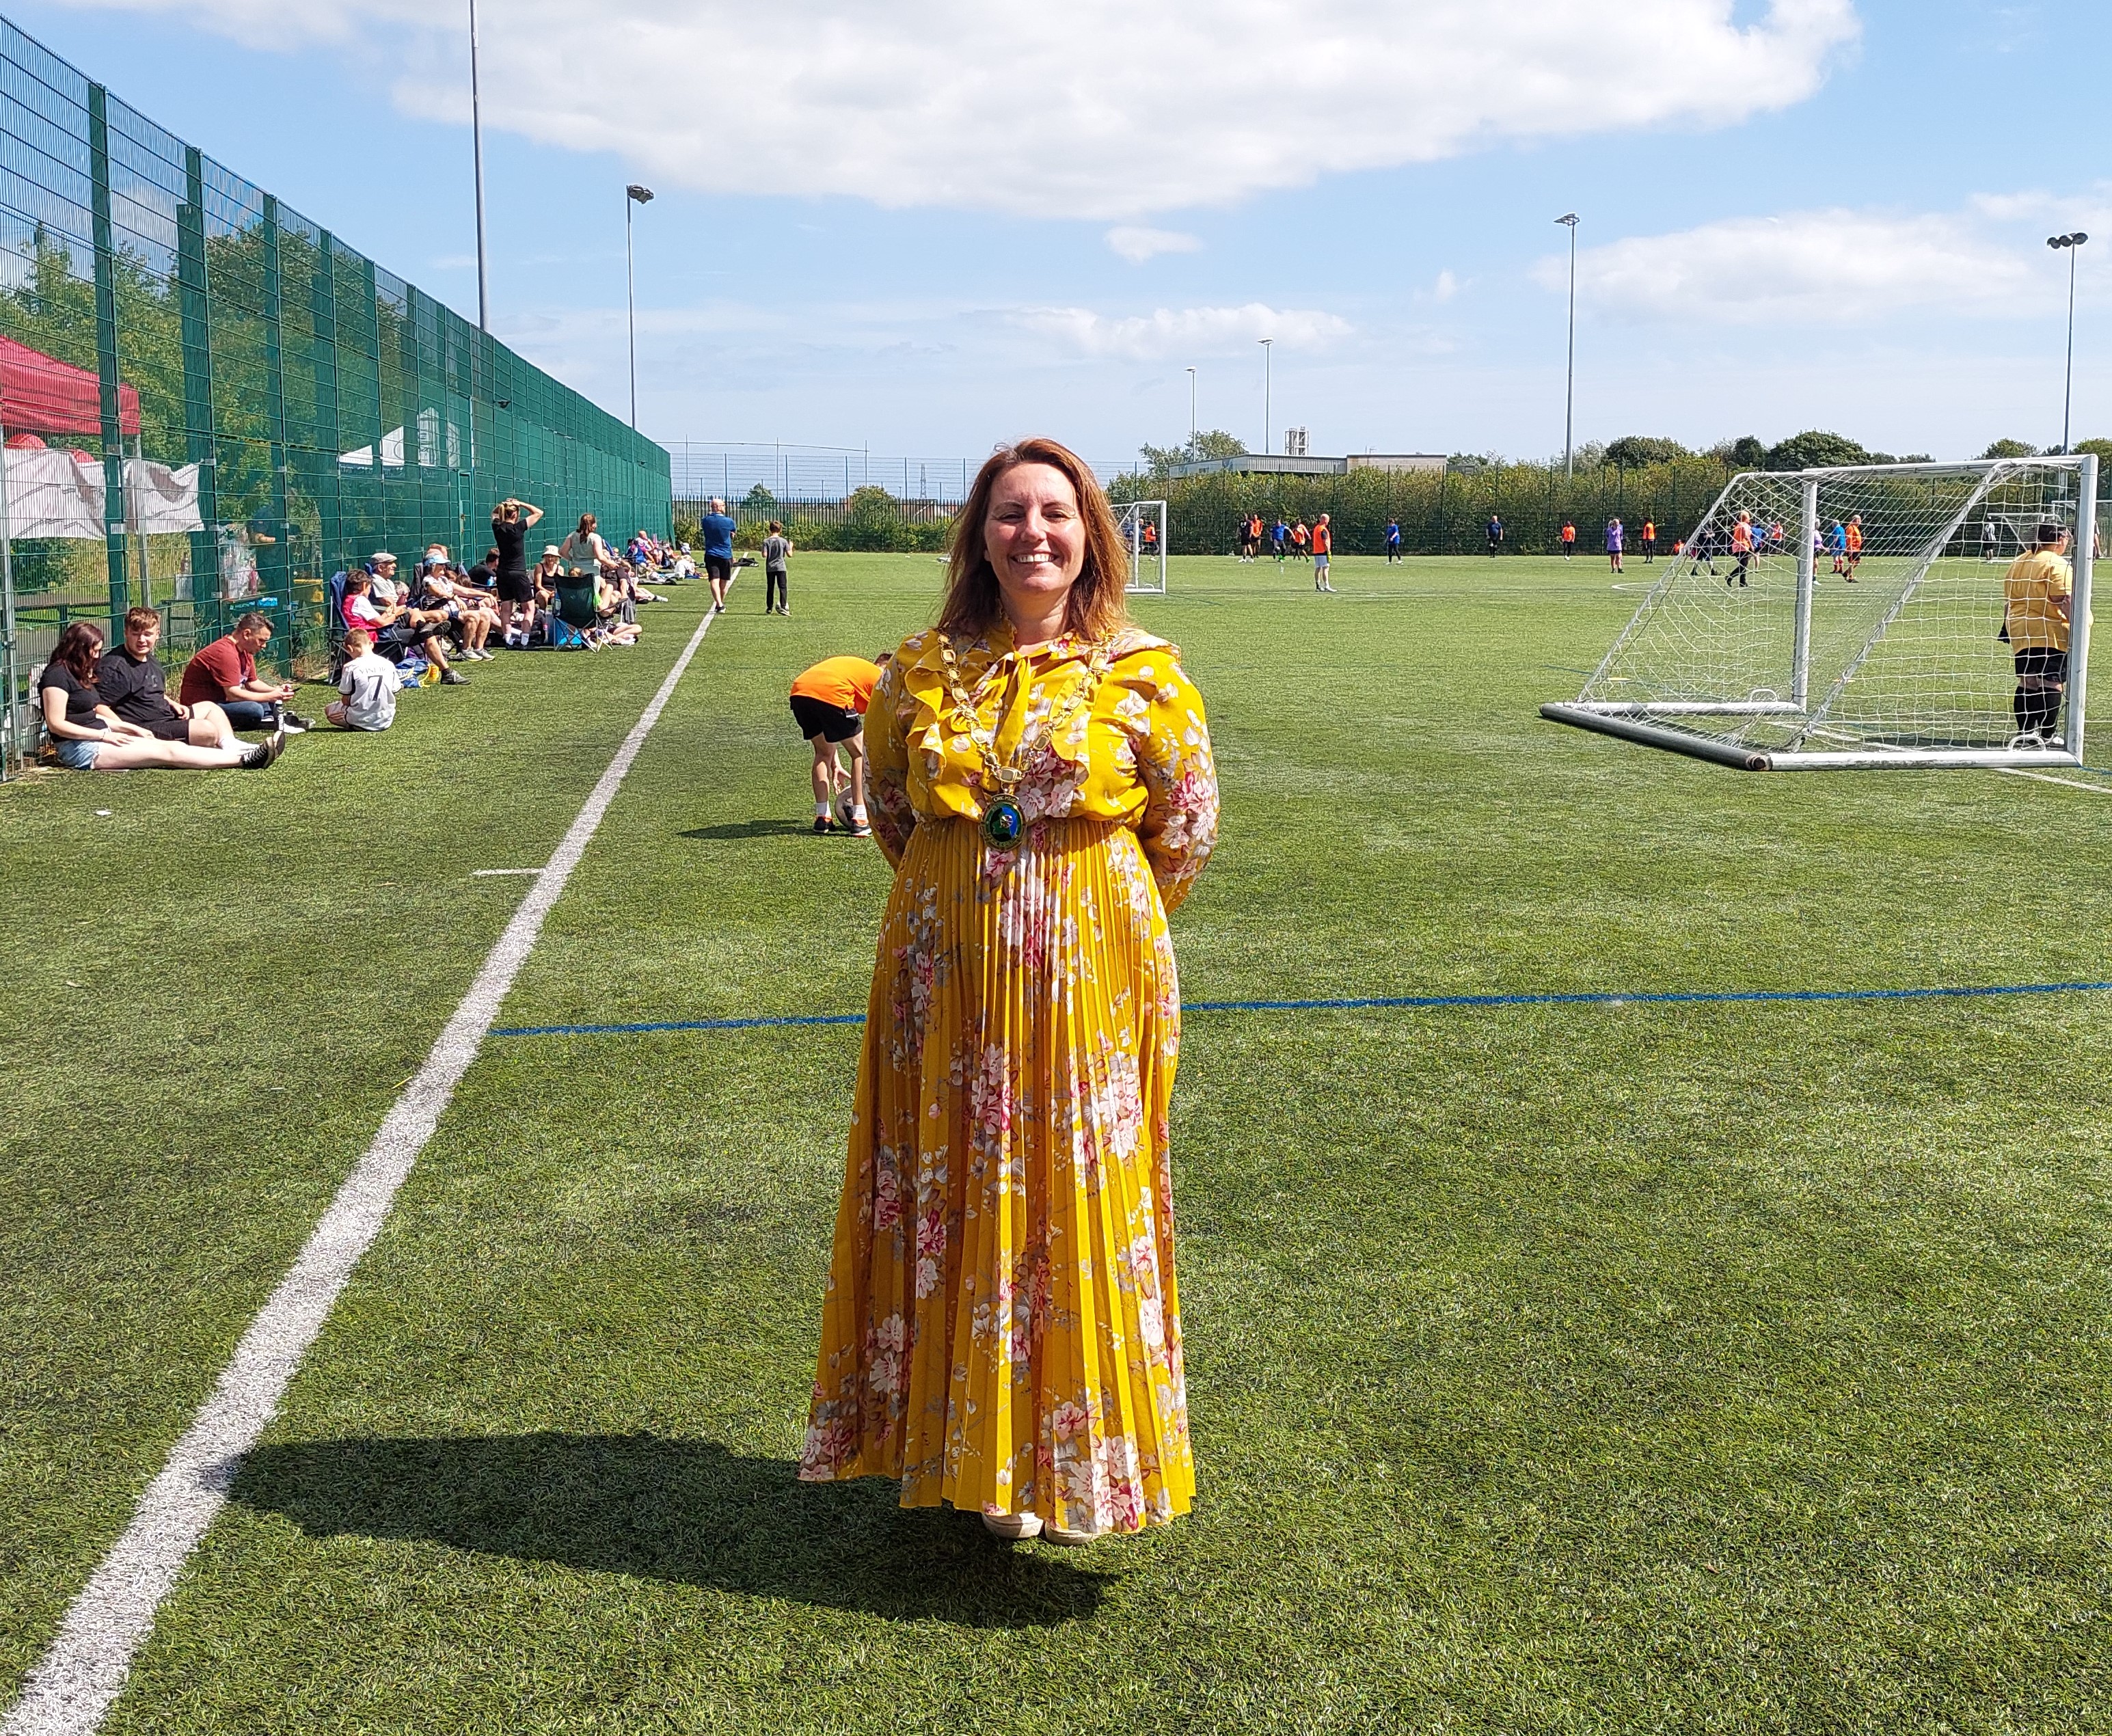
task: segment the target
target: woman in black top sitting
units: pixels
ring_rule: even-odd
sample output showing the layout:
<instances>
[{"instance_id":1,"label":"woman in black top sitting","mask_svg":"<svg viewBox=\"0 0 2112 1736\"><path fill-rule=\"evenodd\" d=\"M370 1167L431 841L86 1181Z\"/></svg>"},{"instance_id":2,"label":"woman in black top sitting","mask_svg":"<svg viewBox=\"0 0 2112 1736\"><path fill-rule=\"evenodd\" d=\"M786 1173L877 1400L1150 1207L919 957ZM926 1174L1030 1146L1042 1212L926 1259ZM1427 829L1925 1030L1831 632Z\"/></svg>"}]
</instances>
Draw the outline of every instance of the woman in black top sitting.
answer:
<instances>
[{"instance_id":1,"label":"woman in black top sitting","mask_svg":"<svg viewBox=\"0 0 2112 1736\"><path fill-rule=\"evenodd\" d=\"M71 769L121 770L148 767L261 768L275 762L283 750L284 736L276 732L262 745L207 747L160 739L142 726L125 721L102 701L95 686L97 665L103 645L103 631L93 622L80 621L67 625L38 681L40 709L57 763Z\"/></svg>"}]
</instances>

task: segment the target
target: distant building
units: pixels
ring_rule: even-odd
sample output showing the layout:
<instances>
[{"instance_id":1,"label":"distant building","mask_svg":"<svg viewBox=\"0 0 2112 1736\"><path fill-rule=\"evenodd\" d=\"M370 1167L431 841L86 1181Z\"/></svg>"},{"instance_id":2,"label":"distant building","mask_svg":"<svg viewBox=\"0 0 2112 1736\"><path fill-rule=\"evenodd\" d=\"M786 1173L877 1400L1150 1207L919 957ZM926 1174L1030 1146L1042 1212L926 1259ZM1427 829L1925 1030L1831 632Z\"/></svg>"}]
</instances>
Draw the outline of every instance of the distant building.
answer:
<instances>
[{"instance_id":1,"label":"distant building","mask_svg":"<svg viewBox=\"0 0 2112 1736\"><path fill-rule=\"evenodd\" d=\"M1252 454L1175 463L1168 473L1175 479L1222 472L1305 476L1344 475L1356 470L1442 472L1448 460L1443 453L1365 453L1340 457L1284 456Z\"/></svg>"}]
</instances>

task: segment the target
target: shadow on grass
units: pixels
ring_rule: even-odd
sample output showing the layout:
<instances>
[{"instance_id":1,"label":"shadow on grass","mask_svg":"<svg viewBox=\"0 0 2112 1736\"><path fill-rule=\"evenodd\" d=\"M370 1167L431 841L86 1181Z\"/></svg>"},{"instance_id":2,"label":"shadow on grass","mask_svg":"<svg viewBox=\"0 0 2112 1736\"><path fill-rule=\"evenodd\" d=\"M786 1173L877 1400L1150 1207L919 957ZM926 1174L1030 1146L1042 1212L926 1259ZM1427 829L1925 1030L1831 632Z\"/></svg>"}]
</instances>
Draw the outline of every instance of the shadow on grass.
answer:
<instances>
[{"instance_id":1,"label":"shadow on grass","mask_svg":"<svg viewBox=\"0 0 2112 1736\"><path fill-rule=\"evenodd\" d=\"M705 841L740 841L766 837L812 835L812 822L774 818L760 819L684 830L680 836Z\"/></svg>"},{"instance_id":2,"label":"shadow on grass","mask_svg":"<svg viewBox=\"0 0 2112 1736\"><path fill-rule=\"evenodd\" d=\"M230 1495L239 1504L289 1518L309 1535L435 1541L467 1551L767 1596L904 1620L940 1620L972 1628L1028 1628L1086 1618L1096 1612L1107 1579L1036 1548L1014 1549L990 1538L976 1517L945 1509L901 1510L896 1485L882 1479L818 1486L798 1483L793 1461L742 1456L717 1443L655 1436L539 1435L344 1439L261 1446L247 1457Z\"/></svg>"}]
</instances>

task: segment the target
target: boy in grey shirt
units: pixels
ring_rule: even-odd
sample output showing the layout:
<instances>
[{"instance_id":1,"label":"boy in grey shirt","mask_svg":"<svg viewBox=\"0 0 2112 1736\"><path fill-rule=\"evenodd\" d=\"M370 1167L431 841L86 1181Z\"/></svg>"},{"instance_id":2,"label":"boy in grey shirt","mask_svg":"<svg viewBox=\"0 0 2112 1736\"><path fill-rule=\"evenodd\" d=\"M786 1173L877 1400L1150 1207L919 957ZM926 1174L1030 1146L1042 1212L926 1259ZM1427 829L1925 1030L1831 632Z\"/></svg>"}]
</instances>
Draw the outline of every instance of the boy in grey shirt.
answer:
<instances>
[{"instance_id":1,"label":"boy in grey shirt","mask_svg":"<svg viewBox=\"0 0 2112 1736\"><path fill-rule=\"evenodd\" d=\"M787 590L788 563L792 546L784 535L781 523L773 520L768 526L768 533L763 545L766 574L766 612L789 616Z\"/></svg>"},{"instance_id":2,"label":"boy in grey shirt","mask_svg":"<svg viewBox=\"0 0 2112 1736\"><path fill-rule=\"evenodd\" d=\"M343 698L330 702L324 713L330 722L339 728L364 731L385 731L393 722L401 676L398 668L373 651L371 636L356 628L345 636L347 658L338 683Z\"/></svg>"}]
</instances>

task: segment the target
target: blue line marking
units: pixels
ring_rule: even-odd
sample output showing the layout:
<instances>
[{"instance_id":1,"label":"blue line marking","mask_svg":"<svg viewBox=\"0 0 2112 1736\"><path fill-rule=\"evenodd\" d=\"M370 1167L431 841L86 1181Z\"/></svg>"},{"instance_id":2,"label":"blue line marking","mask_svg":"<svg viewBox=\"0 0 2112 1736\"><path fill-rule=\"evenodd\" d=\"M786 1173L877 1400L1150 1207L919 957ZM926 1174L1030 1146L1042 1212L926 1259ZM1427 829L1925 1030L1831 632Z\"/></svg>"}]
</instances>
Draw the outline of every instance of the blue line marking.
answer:
<instances>
[{"instance_id":1,"label":"blue line marking","mask_svg":"<svg viewBox=\"0 0 2112 1736\"><path fill-rule=\"evenodd\" d=\"M2112 982L2069 982L2003 985L1841 990L1529 993L1187 1002L1183 1014L1302 1010L1417 1009L1554 1005L1603 1005L1845 1002L1983 998L2112 991ZM863 1025L864 1014L837 1014L722 1018L627 1023L564 1024L494 1028L493 1037L583 1036L781 1027Z\"/></svg>"}]
</instances>

